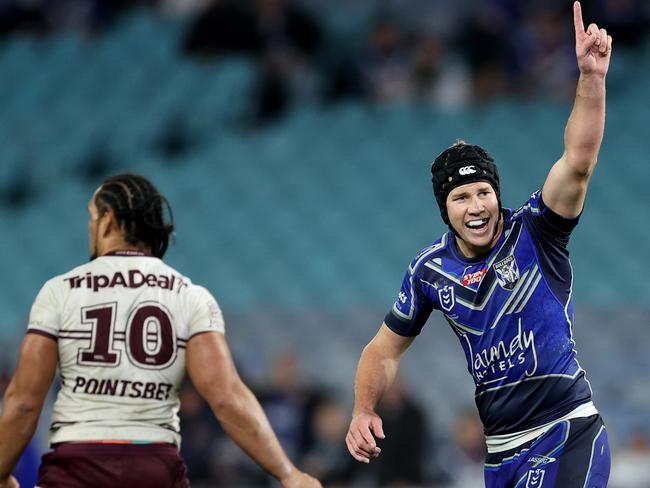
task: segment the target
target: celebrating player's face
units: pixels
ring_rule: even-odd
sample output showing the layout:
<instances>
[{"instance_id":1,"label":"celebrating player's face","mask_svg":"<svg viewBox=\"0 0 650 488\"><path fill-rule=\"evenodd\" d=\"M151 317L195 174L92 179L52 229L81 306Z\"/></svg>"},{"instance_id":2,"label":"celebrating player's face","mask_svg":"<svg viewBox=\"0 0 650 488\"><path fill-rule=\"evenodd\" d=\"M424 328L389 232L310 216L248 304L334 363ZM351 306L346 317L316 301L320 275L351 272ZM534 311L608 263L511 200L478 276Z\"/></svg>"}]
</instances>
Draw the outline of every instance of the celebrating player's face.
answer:
<instances>
[{"instance_id":1,"label":"celebrating player's face","mask_svg":"<svg viewBox=\"0 0 650 488\"><path fill-rule=\"evenodd\" d=\"M458 245L461 251L468 257L475 257L487 253L494 246L500 234L501 219L499 217L499 205L497 197L491 185L485 182L478 182L462 185L454 189L449 193L446 204L449 218L451 224L460 238Z\"/></svg>"}]
</instances>

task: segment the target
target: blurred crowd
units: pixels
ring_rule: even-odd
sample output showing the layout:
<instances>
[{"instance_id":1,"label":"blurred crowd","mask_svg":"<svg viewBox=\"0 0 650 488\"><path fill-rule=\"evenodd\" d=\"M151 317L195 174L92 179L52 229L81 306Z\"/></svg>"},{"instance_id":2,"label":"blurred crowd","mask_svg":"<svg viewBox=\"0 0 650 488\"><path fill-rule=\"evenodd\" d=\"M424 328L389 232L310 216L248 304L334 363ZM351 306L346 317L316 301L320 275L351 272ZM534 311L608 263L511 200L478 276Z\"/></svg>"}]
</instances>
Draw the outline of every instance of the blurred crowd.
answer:
<instances>
[{"instance_id":1,"label":"blurred crowd","mask_svg":"<svg viewBox=\"0 0 650 488\"><path fill-rule=\"evenodd\" d=\"M382 418L386 438L379 442L382 452L379 459L368 465L358 463L349 455L344 440L350 419L351 404L349 396L305 380L297 354L291 351L277 353L268 369L267 377L248 381L263 406L274 429L287 452L299 467L318 477L326 487L371 487L475 488L483 485L483 470L486 451L482 426L474 406L469 405L456 413L456 417L447 430L441 425L432 409L417 398L415 385L399 377L381 402L378 412ZM192 485L199 488L222 486L274 486L273 482L223 433L206 403L198 395L190 383L185 383L181 393L181 418L183 433L182 453L187 462ZM611 488L650 488L650 431L646 425L621 437L613 433Z\"/></svg>"},{"instance_id":2,"label":"blurred crowd","mask_svg":"<svg viewBox=\"0 0 650 488\"><path fill-rule=\"evenodd\" d=\"M485 452L481 425L473 408L460 412L451 433L439 436L435 431L429 410L414 397L411 387L402 379L396 382L383 400L379 411L387 438L380 442L382 450L381 461L366 465L358 463L349 455L344 440L350 418L349 398L333 390L305 381L297 355L289 350L277 354L268 370L268 377L248 381L262 405L283 447L298 466L321 479L324 485L333 487L372 486L474 487L482 484L482 469ZM272 486L272 481L223 433L206 404L188 382L181 391L181 419L183 434L182 453L187 462L193 486L205 488L219 486Z\"/></svg>"},{"instance_id":3,"label":"blurred crowd","mask_svg":"<svg viewBox=\"0 0 650 488\"><path fill-rule=\"evenodd\" d=\"M277 435L286 451L298 466L316 476L328 487L377 487L475 488L483 485L483 464L486 452L482 427L474 406L469 405L458 413L448 431L438 432L441 426L433 411L416 397L414 387L400 377L383 399L379 409L386 438L379 442L382 452L380 458L368 465L358 463L348 454L344 439L350 418L350 398L328 388L306 381L296 353L283 350L273 360L266 378L247 380L262 404ZM180 391L181 404L182 454L188 466L190 480L194 488L211 488L223 486L245 486L254 487L275 486L275 482L244 454L223 432L207 404L198 394L188 381ZM650 432L647 425L623 436L613 435L611 488L650 488ZM34 438L14 472L24 486L33 486L43 447L43 439ZM6 366L0 370L0 403L10 379L12 367ZM38 432L45 432L49 418L44 413Z\"/></svg>"},{"instance_id":4,"label":"blurred crowd","mask_svg":"<svg viewBox=\"0 0 650 488\"><path fill-rule=\"evenodd\" d=\"M170 16L189 18L188 27L179 47L181 53L204 62L212 62L233 55L251 56L259 63L260 73L250 117L252 123L264 123L280 117L294 105L307 102L327 104L346 97L356 97L377 103L413 102L432 105L442 109L454 109L500 97L533 97L537 99L566 100L572 98L577 71L573 46L573 29L571 3L564 0L488 0L473 2L468 0L428 2L424 0L340 1L248 0L0 0L0 35L22 30L42 35L61 30L76 30L90 36L99 35L130 8L146 6ZM635 48L647 37L650 24L650 3L644 0L590 0L584 4L584 17L607 27L617 46ZM338 31L329 18L363 4L371 12L356 33Z\"/></svg>"}]
</instances>

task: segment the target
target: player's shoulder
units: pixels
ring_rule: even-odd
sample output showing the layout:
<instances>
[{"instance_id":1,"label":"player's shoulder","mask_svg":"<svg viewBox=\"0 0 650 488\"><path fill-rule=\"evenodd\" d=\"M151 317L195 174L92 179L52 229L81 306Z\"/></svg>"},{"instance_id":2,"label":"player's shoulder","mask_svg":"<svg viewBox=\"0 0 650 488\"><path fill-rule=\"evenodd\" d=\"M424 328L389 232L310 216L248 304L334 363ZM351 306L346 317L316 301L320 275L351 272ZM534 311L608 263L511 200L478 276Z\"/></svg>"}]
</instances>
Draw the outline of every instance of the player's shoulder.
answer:
<instances>
[{"instance_id":1,"label":"player's shoulder","mask_svg":"<svg viewBox=\"0 0 650 488\"><path fill-rule=\"evenodd\" d=\"M189 298L197 301L202 302L206 300L211 301L216 301L213 295L208 288L202 285L194 283L189 282L186 291Z\"/></svg>"},{"instance_id":2,"label":"player's shoulder","mask_svg":"<svg viewBox=\"0 0 650 488\"><path fill-rule=\"evenodd\" d=\"M83 263L72 268L67 271L58 274L50 278L44 283L43 288L49 288L54 289L61 288L65 288L65 284L75 277L87 275L91 269L89 265L93 262Z\"/></svg>"},{"instance_id":3,"label":"player's shoulder","mask_svg":"<svg viewBox=\"0 0 650 488\"><path fill-rule=\"evenodd\" d=\"M448 247L451 236L450 237L451 232L447 232L432 244L420 250L410 262L408 270L410 274L416 274L422 267L425 263L434 259L435 259L445 252Z\"/></svg>"},{"instance_id":4,"label":"player's shoulder","mask_svg":"<svg viewBox=\"0 0 650 488\"><path fill-rule=\"evenodd\" d=\"M144 258L147 265L146 268L151 272L157 274L169 275L173 275L184 281L188 286L192 285L192 281L190 277L185 274L161 259L157 258L147 257Z\"/></svg>"},{"instance_id":5,"label":"player's shoulder","mask_svg":"<svg viewBox=\"0 0 650 488\"><path fill-rule=\"evenodd\" d=\"M520 207L513 211L510 211L510 219L513 220L521 219L523 216L528 215L536 216L541 214L545 208L542 198L542 191L543 190L539 189L533 193Z\"/></svg>"},{"instance_id":6,"label":"player's shoulder","mask_svg":"<svg viewBox=\"0 0 650 488\"><path fill-rule=\"evenodd\" d=\"M68 284L74 283L74 277L88 274L87 273L86 267L87 263L75 267L65 272L52 276L44 282L39 291L36 302L42 303L47 300L51 303L59 303L63 298L67 289L74 288Z\"/></svg>"},{"instance_id":7,"label":"player's shoulder","mask_svg":"<svg viewBox=\"0 0 650 488\"><path fill-rule=\"evenodd\" d=\"M573 218L567 218L558 214L544 202L542 190L540 189L533 193L527 201L518 209L510 214L510 222L514 223L518 220L522 221L523 225L533 233L537 233L541 231L545 231L545 239L550 235L559 236L566 239L577 225L580 219L580 215Z\"/></svg>"},{"instance_id":8,"label":"player's shoulder","mask_svg":"<svg viewBox=\"0 0 650 488\"><path fill-rule=\"evenodd\" d=\"M160 270L170 275L174 275L179 280L180 284L178 288L179 292L184 292L189 296L201 298L206 297L212 297L212 294L206 286L195 282L187 275L176 268L160 260L159 261L161 266Z\"/></svg>"}]
</instances>

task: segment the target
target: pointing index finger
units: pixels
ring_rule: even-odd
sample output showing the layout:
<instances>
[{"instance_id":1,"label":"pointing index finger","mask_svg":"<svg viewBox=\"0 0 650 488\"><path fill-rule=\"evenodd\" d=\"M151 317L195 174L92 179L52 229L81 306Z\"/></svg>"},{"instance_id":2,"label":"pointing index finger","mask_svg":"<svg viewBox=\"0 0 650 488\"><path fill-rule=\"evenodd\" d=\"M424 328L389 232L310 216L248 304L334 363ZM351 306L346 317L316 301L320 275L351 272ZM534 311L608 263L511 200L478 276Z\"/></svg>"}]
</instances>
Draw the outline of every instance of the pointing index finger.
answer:
<instances>
[{"instance_id":1,"label":"pointing index finger","mask_svg":"<svg viewBox=\"0 0 650 488\"><path fill-rule=\"evenodd\" d=\"M585 30L582 15L581 5L579 1L575 1L573 6L574 18L574 23L575 31L576 35L585 35Z\"/></svg>"}]
</instances>

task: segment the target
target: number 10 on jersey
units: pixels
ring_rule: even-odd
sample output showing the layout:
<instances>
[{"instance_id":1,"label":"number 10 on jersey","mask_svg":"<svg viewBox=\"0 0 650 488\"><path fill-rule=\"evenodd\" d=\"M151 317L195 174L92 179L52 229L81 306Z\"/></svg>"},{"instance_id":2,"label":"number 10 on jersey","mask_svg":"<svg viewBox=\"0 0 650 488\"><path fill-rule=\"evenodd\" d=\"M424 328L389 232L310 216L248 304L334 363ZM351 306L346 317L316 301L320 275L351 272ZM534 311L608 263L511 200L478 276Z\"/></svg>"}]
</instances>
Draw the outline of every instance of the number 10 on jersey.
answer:
<instances>
[{"instance_id":1,"label":"number 10 on jersey","mask_svg":"<svg viewBox=\"0 0 650 488\"><path fill-rule=\"evenodd\" d=\"M136 366L147 369L164 369L172 363L176 356L176 337L169 313L160 303L148 301L139 303L133 310L127 319L125 332L116 331L115 320L117 313L117 302L112 302L81 308L82 324L91 326L91 343L89 348L81 348L78 352L77 362L82 365L112 367L119 365L122 352L116 346L116 342L124 341L128 359Z\"/></svg>"}]
</instances>

